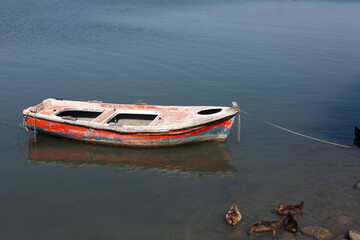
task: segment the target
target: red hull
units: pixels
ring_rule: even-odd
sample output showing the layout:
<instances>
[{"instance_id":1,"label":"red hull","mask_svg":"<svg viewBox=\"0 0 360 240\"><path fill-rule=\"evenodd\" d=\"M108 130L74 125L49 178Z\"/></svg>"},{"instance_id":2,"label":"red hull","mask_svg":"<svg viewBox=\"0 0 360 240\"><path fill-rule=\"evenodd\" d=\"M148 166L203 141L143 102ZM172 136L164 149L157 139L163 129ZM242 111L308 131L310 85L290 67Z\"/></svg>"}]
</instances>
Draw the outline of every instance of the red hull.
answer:
<instances>
[{"instance_id":1,"label":"red hull","mask_svg":"<svg viewBox=\"0 0 360 240\"><path fill-rule=\"evenodd\" d=\"M145 132L135 132L129 133L110 131L97 129L76 125L62 123L36 118L25 116L25 126L33 130L36 128L36 131L51 135L85 141L97 143L112 144L116 145L148 147L153 146L168 146L195 142L219 140L220 141L225 141L233 123L234 117L228 118L204 125L178 130L174 130L166 132L151 133Z\"/></svg>"}]
</instances>

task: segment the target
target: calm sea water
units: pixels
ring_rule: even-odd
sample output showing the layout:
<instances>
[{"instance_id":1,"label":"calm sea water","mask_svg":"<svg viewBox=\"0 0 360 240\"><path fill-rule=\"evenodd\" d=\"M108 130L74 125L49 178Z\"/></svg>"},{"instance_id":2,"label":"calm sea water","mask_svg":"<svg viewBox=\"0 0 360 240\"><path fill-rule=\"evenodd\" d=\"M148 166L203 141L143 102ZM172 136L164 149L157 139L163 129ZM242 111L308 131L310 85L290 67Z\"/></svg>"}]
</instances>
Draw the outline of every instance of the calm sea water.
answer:
<instances>
[{"instance_id":1,"label":"calm sea water","mask_svg":"<svg viewBox=\"0 0 360 240\"><path fill-rule=\"evenodd\" d=\"M15 114L50 97L78 100L98 99L105 102L126 103L142 102L165 105L211 105L230 106L234 100L246 111L287 128L320 138L351 146L353 142L355 125L360 125L360 3L356 1L238 1L203 0L195 1L135 0L56 0L0 0L0 98L1 116ZM289 204L305 201L304 214L296 217L301 227L312 225L328 227L336 239L343 237L350 226L360 231L360 190L353 188L360 180L360 152L319 143L286 133L243 115L240 146L236 141L236 125L232 130L226 144L208 143L171 148L151 149L116 148L82 143L40 135L37 145L28 143L27 132L0 124L0 239L248 239L247 232L251 224L263 220L279 219L275 209L279 201ZM240 224L232 228L225 223L224 216L235 201L244 217ZM351 225L340 229L326 222L332 216L347 216L352 218ZM274 238L271 234L256 234L252 238L279 239L286 230L281 227ZM21 123L21 116L0 121L16 127ZM299 235L296 239L309 239Z\"/></svg>"}]
</instances>

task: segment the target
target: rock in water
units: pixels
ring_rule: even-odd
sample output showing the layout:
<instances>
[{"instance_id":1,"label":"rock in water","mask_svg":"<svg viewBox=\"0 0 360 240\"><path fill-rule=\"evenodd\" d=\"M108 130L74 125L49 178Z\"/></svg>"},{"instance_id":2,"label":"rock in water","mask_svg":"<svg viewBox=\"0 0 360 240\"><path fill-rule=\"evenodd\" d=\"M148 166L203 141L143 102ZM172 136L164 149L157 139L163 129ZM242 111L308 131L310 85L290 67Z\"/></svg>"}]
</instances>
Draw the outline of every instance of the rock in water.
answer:
<instances>
[{"instance_id":1,"label":"rock in water","mask_svg":"<svg viewBox=\"0 0 360 240\"><path fill-rule=\"evenodd\" d=\"M337 233L341 232L343 233L347 232L350 228L349 226L353 220L352 219L351 217L345 216L334 216L330 218L329 218L325 224L324 226L329 229L331 229L333 233Z\"/></svg>"},{"instance_id":2,"label":"rock in water","mask_svg":"<svg viewBox=\"0 0 360 240\"><path fill-rule=\"evenodd\" d=\"M355 185L355 189L360 190L360 182Z\"/></svg>"},{"instance_id":3,"label":"rock in water","mask_svg":"<svg viewBox=\"0 0 360 240\"><path fill-rule=\"evenodd\" d=\"M352 229L349 231L349 236L350 240L360 240L360 232Z\"/></svg>"},{"instance_id":4,"label":"rock in water","mask_svg":"<svg viewBox=\"0 0 360 240\"><path fill-rule=\"evenodd\" d=\"M321 239L325 239L330 238L333 236L328 229L317 226L309 226L302 228L302 232L319 240Z\"/></svg>"}]
</instances>

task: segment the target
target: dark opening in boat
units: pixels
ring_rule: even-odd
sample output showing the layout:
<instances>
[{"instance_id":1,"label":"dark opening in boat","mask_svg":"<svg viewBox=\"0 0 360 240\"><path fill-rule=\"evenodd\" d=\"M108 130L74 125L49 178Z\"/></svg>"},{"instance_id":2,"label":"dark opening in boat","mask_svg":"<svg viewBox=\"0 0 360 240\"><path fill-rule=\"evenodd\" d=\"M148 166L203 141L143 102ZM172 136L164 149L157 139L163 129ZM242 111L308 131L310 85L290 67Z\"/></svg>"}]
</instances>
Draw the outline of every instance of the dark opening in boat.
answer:
<instances>
[{"instance_id":1,"label":"dark opening in boat","mask_svg":"<svg viewBox=\"0 0 360 240\"><path fill-rule=\"evenodd\" d=\"M217 108L215 109L208 109L199 111L198 114L203 115L209 115L217 113L223 110L221 108Z\"/></svg>"},{"instance_id":2,"label":"dark opening in boat","mask_svg":"<svg viewBox=\"0 0 360 240\"><path fill-rule=\"evenodd\" d=\"M72 118L73 120L90 121L91 121L100 115L102 112L91 111L83 110L85 111L79 110L65 110L67 111L63 111L57 114L56 115L65 119L69 119Z\"/></svg>"},{"instance_id":3,"label":"dark opening in boat","mask_svg":"<svg viewBox=\"0 0 360 240\"><path fill-rule=\"evenodd\" d=\"M158 116L154 114L137 114L121 113L119 114L118 114L109 121L108 123L114 123L117 125L123 125L142 126L147 126Z\"/></svg>"}]
</instances>

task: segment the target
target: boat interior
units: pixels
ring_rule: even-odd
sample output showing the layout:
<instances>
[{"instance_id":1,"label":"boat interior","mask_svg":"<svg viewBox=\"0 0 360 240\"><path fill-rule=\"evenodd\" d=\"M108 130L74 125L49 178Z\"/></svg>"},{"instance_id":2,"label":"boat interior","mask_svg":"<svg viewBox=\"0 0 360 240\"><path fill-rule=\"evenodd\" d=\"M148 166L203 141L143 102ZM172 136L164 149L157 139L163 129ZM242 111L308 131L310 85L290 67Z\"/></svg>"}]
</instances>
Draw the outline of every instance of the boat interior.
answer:
<instances>
[{"instance_id":1,"label":"boat interior","mask_svg":"<svg viewBox=\"0 0 360 240\"><path fill-rule=\"evenodd\" d=\"M139 126L148 126L155 120L158 115L157 114L123 113L118 113L107 121L105 122L111 125L122 126L122 125ZM94 111L78 109L74 109L70 110L68 109L55 114L57 116L67 120L71 120L76 121L76 120L85 121L91 121L95 119L105 111Z\"/></svg>"},{"instance_id":2,"label":"boat interior","mask_svg":"<svg viewBox=\"0 0 360 240\"><path fill-rule=\"evenodd\" d=\"M175 124L173 125L183 124L187 115L191 112L191 120L195 119L197 115L201 119L206 119L202 117L219 114L225 109L222 107L212 107L208 106L200 107L165 107L163 112L163 108L156 106L137 106L125 105L125 107L115 104L103 104L99 101L80 102L52 99L48 99L36 106L30 107L28 111L32 113L41 113L48 116L58 117L68 121L73 121L92 122L98 124L107 124L111 126L149 126L167 123ZM167 121L160 121L163 117Z\"/></svg>"},{"instance_id":3,"label":"boat interior","mask_svg":"<svg viewBox=\"0 0 360 240\"><path fill-rule=\"evenodd\" d=\"M136 114L124 113L120 113L115 116L108 121L109 124L113 123L116 125L120 125L120 126L124 125L139 126L147 126L151 124L151 122L159 115L151 114Z\"/></svg>"},{"instance_id":4,"label":"boat interior","mask_svg":"<svg viewBox=\"0 0 360 240\"><path fill-rule=\"evenodd\" d=\"M97 111L79 110L64 110L66 111L62 111L56 114L56 116L61 117L65 119L79 120L84 121L91 121L96 118L104 112L102 111Z\"/></svg>"}]
</instances>

